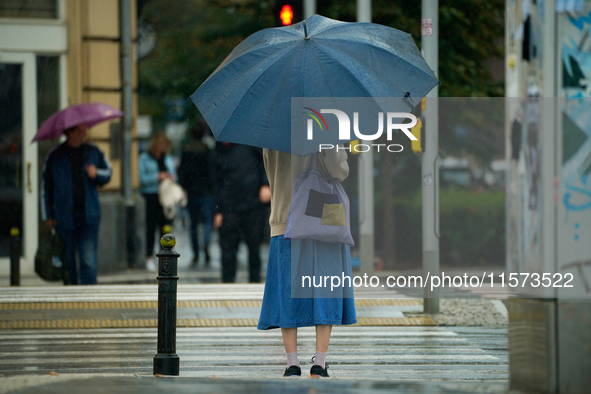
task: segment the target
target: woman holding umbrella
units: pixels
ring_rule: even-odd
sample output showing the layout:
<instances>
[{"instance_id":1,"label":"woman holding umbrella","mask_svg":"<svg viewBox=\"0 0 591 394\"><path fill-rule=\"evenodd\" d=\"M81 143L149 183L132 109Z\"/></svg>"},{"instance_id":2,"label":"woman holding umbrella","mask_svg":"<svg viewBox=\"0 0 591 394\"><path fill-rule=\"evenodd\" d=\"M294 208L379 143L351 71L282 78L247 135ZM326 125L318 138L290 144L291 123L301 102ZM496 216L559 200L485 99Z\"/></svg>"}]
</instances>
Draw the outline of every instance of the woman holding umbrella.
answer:
<instances>
[{"instance_id":1,"label":"woman holding umbrella","mask_svg":"<svg viewBox=\"0 0 591 394\"><path fill-rule=\"evenodd\" d=\"M325 361L332 329L332 325L345 325L357 323L354 301L351 290L349 298L292 298L292 270L303 265L312 266L317 273L320 265L336 267L345 275L352 276L349 246L345 244L324 242L311 239L284 239L291 201L294 177L292 171L296 174L310 168L311 156L302 157L279 151L264 149L263 156L271 191L271 213L270 217L271 239L264 296L258 328L263 329L281 328L287 359L287 367L283 376L301 376L301 370L297 355L297 327L316 326L316 352L310 373L312 377L329 377ZM318 156L318 168L323 176L330 175L338 181L343 181L349 174L346 151L323 150Z\"/></svg>"},{"instance_id":2,"label":"woman holding umbrella","mask_svg":"<svg viewBox=\"0 0 591 394\"><path fill-rule=\"evenodd\" d=\"M389 27L368 23L348 23L314 15L304 21L290 26L264 30L254 33L237 46L191 97L218 141L264 147L264 160L271 191L271 241L264 297L258 329L281 328L288 361L284 376L301 376L301 371L297 357L297 327L316 326L316 358L310 375L328 377L324 361L333 324L352 324L356 322L354 300L345 293L334 298L293 297L292 272L300 272L300 263L321 269L327 264L347 275L351 275L349 246L340 242L330 243L309 239L284 239L295 179L300 171L310 168L310 154L319 151L319 141L311 137L307 127L298 127L296 98L367 97L396 99L394 104L388 104L388 111L408 111L439 82L416 46L411 35ZM349 174L345 151L323 150L318 156L317 168L324 174L341 181ZM317 134L324 143L336 146L352 140L345 135L341 138L340 127L328 129L326 122L322 123L314 116L322 132ZM310 105L302 105L302 110L311 110Z\"/></svg>"}]
</instances>

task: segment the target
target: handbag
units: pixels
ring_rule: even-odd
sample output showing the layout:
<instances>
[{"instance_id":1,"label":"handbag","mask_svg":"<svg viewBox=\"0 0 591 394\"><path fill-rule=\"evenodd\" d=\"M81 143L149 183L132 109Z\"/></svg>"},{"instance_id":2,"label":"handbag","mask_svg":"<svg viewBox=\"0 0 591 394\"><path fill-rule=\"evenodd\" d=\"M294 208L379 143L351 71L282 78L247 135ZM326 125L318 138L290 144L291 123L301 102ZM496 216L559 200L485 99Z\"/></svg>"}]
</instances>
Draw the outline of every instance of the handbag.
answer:
<instances>
[{"instance_id":1,"label":"handbag","mask_svg":"<svg viewBox=\"0 0 591 394\"><path fill-rule=\"evenodd\" d=\"M61 240L54 227L52 227L50 231L42 231L40 237L39 246L35 256L35 272L43 279L47 281L59 281L65 278L68 279L66 269L65 249ZM64 282L68 283L69 279Z\"/></svg>"},{"instance_id":2,"label":"handbag","mask_svg":"<svg viewBox=\"0 0 591 394\"><path fill-rule=\"evenodd\" d=\"M165 217L170 220L174 219L176 215L176 206L185 207L188 202L187 192L177 183L168 178L161 181L158 187L158 195L159 201L162 206Z\"/></svg>"},{"instance_id":3,"label":"handbag","mask_svg":"<svg viewBox=\"0 0 591 394\"><path fill-rule=\"evenodd\" d=\"M314 152L311 158L311 165L309 169L301 172L295 182L289 212L286 230L283 238L290 239L312 239L327 242L341 242L353 246L354 242L350 230L350 205L348 197L341 184L329 174L325 177L318 171L317 164L318 153Z\"/></svg>"}]
</instances>

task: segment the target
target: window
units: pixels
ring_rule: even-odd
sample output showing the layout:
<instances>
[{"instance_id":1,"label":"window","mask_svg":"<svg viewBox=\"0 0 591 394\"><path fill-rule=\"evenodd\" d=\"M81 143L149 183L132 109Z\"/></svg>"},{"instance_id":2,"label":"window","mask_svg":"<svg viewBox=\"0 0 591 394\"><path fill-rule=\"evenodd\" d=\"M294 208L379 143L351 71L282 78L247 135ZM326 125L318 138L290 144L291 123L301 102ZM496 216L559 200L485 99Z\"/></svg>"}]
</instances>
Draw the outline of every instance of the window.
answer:
<instances>
[{"instance_id":1,"label":"window","mask_svg":"<svg viewBox=\"0 0 591 394\"><path fill-rule=\"evenodd\" d=\"M0 3L0 17L7 18L27 18L50 19L58 19L58 9L57 0L2 0Z\"/></svg>"}]
</instances>

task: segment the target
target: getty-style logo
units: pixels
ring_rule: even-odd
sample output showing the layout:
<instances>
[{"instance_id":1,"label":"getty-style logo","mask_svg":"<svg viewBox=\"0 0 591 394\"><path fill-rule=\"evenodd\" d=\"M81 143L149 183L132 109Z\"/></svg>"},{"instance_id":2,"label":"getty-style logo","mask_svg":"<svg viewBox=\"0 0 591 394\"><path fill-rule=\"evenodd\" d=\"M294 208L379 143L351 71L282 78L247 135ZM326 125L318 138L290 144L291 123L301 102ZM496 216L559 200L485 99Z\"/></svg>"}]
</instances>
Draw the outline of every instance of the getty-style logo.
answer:
<instances>
[{"instance_id":1,"label":"getty-style logo","mask_svg":"<svg viewBox=\"0 0 591 394\"><path fill-rule=\"evenodd\" d=\"M384 123L386 123L386 132L388 141L392 141L394 130L400 130L412 141L418 141L409 129L414 128L417 124L417 117L410 113L396 112L378 113L378 128L376 132L372 134L365 134L360 131L359 126L359 112L353 112L353 132L356 138L360 140L371 141L378 139L384 132ZM350 141L355 138L351 138L351 121L348 115L343 111L336 109L320 109L320 112L308 107L303 108L311 112L306 112L311 118L307 120L307 140L314 140L314 120L319 126L321 132L328 129L327 123L322 114L332 114L336 116L338 121L338 132L339 140L344 141ZM367 151L372 148L366 144L359 144L355 146L357 152ZM320 144L319 150L335 148L333 144ZM401 120L405 120L410 119L410 123L397 123ZM385 144L370 144L375 147L385 146ZM402 150L402 146L398 144L392 144L399 148L398 152ZM395 152L389 148L389 144L388 151Z\"/></svg>"}]
</instances>

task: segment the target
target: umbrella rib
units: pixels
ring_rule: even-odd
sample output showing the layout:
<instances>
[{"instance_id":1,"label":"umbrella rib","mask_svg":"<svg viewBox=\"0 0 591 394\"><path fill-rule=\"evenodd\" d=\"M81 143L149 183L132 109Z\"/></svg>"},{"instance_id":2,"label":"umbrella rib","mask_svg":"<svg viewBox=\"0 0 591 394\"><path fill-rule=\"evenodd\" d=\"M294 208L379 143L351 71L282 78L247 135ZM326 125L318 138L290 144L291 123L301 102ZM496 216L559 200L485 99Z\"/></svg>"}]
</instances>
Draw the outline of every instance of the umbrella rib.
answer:
<instances>
[{"instance_id":1,"label":"umbrella rib","mask_svg":"<svg viewBox=\"0 0 591 394\"><path fill-rule=\"evenodd\" d=\"M412 63L408 60L403 57L397 55L393 55L392 53L387 51L385 48L371 44L372 43L362 43L365 45L370 45L374 48L388 55L392 56L396 56L397 58L411 66L413 68L421 72L431 78L440 83L437 78L437 77L426 72L426 71ZM323 38L323 40L331 40L337 42L341 40L337 38ZM424 62L424 59L421 55L420 60L421 58Z\"/></svg>"},{"instance_id":2,"label":"umbrella rib","mask_svg":"<svg viewBox=\"0 0 591 394\"><path fill-rule=\"evenodd\" d=\"M265 49L265 46L261 46L254 48L247 48L247 50L242 51L242 45L248 45L247 40L253 40L260 35L264 35L265 32L269 30L274 30L278 35L281 34L281 35L286 34L286 40L284 43L296 42L289 39L291 36L298 37L296 33L290 30L284 30L276 28L268 28L257 32L250 36L236 47L231 52L214 71L203 83L204 83L212 76L225 66L239 59L243 56L247 54L256 53L257 50L261 49ZM234 58L229 58L233 55L234 53ZM233 52L240 52L236 54ZM277 43L273 44L277 46ZM237 51L238 48L241 51ZM277 37L280 38L285 38L283 37Z\"/></svg>"},{"instance_id":3,"label":"umbrella rib","mask_svg":"<svg viewBox=\"0 0 591 394\"><path fill-rule=\"evenodd\" d=\"M350 75L353 81L358 81L358 79L354 77L354 74L338 59L337 59L328 52L323 49L322 47L318 46L317 47L319 48L316 48L326 54L331 56L331 59L335 60L342 68L344 70ZM371 93L369 92L365 86L360 83L357 84L366 92L367 96L368 97L372 97ZM319 68L322 70L322 75L326 82L328 80L325 73L323 68ZM316 51L314 51L316 59L317 58L318 59ZM327 82L327 86L331 86L328 84Z\"/></svg>"},{"instance_id":4,"label":"umbrella rib","mask_svg":"<svg viewBox=\"0 0 591 394\"><path fill-rule=\"evenodd\" d=\"M332 21L339 22L341 23L336 23L331 26L328 27L320 32L319 35L321 35L332 30L336 28L345 27L349 26L352 23L350 22L346 22L334 20ZM353 23L357 23L359 22L355 22ZM314 36L310 37L313 38Z\"/></svg>"}]
</instances>

